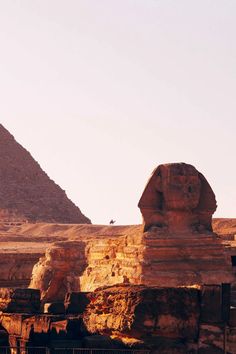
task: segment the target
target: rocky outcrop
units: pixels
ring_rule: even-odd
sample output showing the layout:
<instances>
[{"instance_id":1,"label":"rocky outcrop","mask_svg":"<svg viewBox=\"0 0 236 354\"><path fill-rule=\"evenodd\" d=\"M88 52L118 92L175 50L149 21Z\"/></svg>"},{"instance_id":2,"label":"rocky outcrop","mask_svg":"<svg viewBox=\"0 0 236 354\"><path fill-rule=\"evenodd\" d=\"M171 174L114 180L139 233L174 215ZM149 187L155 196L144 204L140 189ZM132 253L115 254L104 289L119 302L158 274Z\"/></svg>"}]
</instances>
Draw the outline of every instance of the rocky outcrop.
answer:
<instances>
[{"instance_id":1,"label":"rocky outcrop","mask_svg":"<svg viewBox=\"0 0 236 354\"><path fill-rule=\"evenodd\" d=\"M122 341L125 345L134 348L141 348L150 349L162 354L183 354L188 353L196 354L221 353L225 352L232 354L236 353L235 332L234 326L225 326L231 316L231 311L229 299L230 287L226 285L208 285L197 288L158 288L125 285L99 289L89 294L90 302L85 311L83 318L89 332L109 336L114 339Z\"/></svg>"},{"instance_id":2,"label":"rocky outcrop","mask_svg":"<svg viewBox=\"0 0 236 354\"><path fill-rule=\"evenodd\" d=\"M0 224L5 224L10 225L25 222L37 222L41 221L46 222L75 223L90 223L90 220L81 213L80 209L73 204L67 197L64 191L50 179L28 152L19 144L15 140L13 136L0 124L0 217Z\"/></svg>"},{"instance_id":3,"label":"rocky outcrop","mask_svg":"<svg viewBox=\"0 0 236 354\"><path fill-rule=\"evenodd\" d=\"M34 266L32 274L32 279L30 283L30 288L41 289L41 297L44 302L59 301L63 300L67 292L78 291L88 292L104 285L113 285L119 283L123 283L140 284L142 268L141 266L143 250L141 242L141 235L137 236L127 235L112 239L103 237L85 242L71 241L57 243L46 251L45 257L42 257L38 263Z\"/></svg>"},{"instance_id":4,"label":"rocky outcrop","mask_svg":"<svg viewBox=\"0 0 236 354\"><path fill-rule=\"evenodd\" d=\"M16 288L20 287L27 288L29 285L32 273L32 269L34 264L36 264L39 260L40 256L43 256L43 252L39 253L22 252L16 253L18 252L2 252L0 259L0 270L1 268L0 277L0 287L12 287Z\"/></svg>"},{"instance_id":5,"label":"rocky outcrop","mask_svg":"<svg viewBox=\"0 0 236 354\"><path fill-rule=\"evenodd\" d=\"M46 251L45 257L41 258L37 264L33 267L32 279L29 287L35 289L40 289L43 302L59 301L64 299L66 293L75 291L80 289L80 284L79 277L83 272L87 265L87 260L85 254L85 243L73 241L66 242L59 242L57 243Z\"/></svg>"},{"instance_id":6,"label":"rocky outcrop","mask_svg":"<svg viewBox=\"0 0 236 354\"><path fill-rule=\"evenodd\" d=\"M197 288L161 288L130 285L108 287L99 289L92 293L71 293L67 295L64 303L51 303L44 306L46 313L35 314L35 308L29 306L39 302L39 294L35 294L37 301L31 296L36 293L28 289L7 292L0 289L0 304L4 312L0 312L0 337L5 343L18 348L18 352L22 352L26 346L45 346L53 348L92 348L111 349L118 348L129 349L154 350L161 354L194 354L223 353L224 347L228 354L234 354L236 350L235 337L235 328L231 316L229 298L229 285L209 285ZM16 305L16 299L21 300L21 306L17 313L5 311L9 305ZM230 313L230 320L225 330L225 324L229 318Z\"/></svg>"},{"instance_id":7,"label":"rocky outcrop","mask_svg":"<svg viewBox=\"0 0 236 354\"><path fill-rule=\"evenodd\" d=\"M97 284L100 286L101 278L101 274L106 274L106 278L113 274L110 284L117 282L117 276L122 270L118 268L115 271L116 277L114 275L111 261L121 264L124 273L124 277L119 275L123 284L129 271L136 277L138 276L137 268L132 268L135 262L136 253L131 253L133 245L137 251L140 247L140 241L141 229L140 225L135 226L109 226L101 225L75 224L71 225L67 224L48 224L42 223L30 224L29 223L11 227L6 231L0 230L0 264L1 268L0 277L0 287L8 286L15 288L29 286L33 267L45 254L47 248L51 248L56 241L69 241L67 248L72 247L74 252L78 252L77 257L86 257L85 263L88 256L96 274L93 278L94 284L88 280L86 289L93 290ZM83 280L78 278L84 274L84 279L88 276L88 272L82 273L83 266L81 272L77 274L76 284L81 284ZM110 260L106 257L110 251L108 247L117 248ZM73 242L82 242L84 251L82 253L80 247L73 247ZM38 268L44 272L50 264L51 259L46 260L47 265ZM126 250L127 241L131 248L127 248L122 261L123 246ZM68 250L60 255L60 261L63 262L63 255L68 254ZM131 261L130 266L128 268L129 256ZM67 262L66 255L63 263ZM63 243L59 245L63 250ZM115 257L119 250L120 254ZM105 266L106 272L102 271ZM102 244L106 245L104 250ZM48 301L53 301L53 299L48 299Z\"/></svg>"},{"instance_id":8,"label":"rocky outcrop","mask_svg":"<svg viewBox=\"0 0 236 354\"><path fill-rule=\"evenodd\" d=\"M147 346L151 347L160 345L163 338L167 338L171 341L193 341L197 339L200 310L199 291L195 289L179 288L175 289L167 288L149 288L142 286L117 286L98 290L90 294L90 303L87 308L83 317L87 328L90 333L96 333L109 335L118 338L127 344Z\"/></svg>"}]
</instances>

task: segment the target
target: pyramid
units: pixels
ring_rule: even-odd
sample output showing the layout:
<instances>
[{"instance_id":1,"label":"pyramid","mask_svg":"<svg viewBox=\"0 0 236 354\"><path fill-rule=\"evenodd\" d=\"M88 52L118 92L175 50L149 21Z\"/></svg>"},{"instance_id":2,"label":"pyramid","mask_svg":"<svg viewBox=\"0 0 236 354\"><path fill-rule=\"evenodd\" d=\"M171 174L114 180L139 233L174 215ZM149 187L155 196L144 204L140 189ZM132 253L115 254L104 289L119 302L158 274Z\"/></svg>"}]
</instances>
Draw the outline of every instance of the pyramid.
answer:
<instances>
[{"instance_id":1,"label":"pyramid","mask_svg":"<svg viewBox=\"0 0 236 354\"><path fill-rule=\"evenodd\" d=\"M0 124L0 223L35 222L70 223L92 223L89 219L81 213L80 209L69 200L64 191L55 183L48 176L41 168L39 164L35 161L29 152L16 142L13 136Z\"/></svg>"}]
</instances>

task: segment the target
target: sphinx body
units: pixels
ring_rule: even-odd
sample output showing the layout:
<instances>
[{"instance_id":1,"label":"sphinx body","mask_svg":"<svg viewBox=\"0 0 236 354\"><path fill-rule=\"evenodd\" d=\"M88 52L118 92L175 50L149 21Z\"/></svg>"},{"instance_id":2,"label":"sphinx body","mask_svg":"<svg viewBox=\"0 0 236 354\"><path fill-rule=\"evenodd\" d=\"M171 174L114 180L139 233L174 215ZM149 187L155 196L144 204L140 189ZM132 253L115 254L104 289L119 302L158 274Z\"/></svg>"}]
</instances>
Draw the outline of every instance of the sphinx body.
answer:
<instances>
[{"instance_id":1,"label":"sphinx body","mask_svg":"<svg viewBox=\"0 0 236 354\"><path fill-rule=\"evenodd\" d=\"M193 285L231 283L234 279L230 259L218 235L212 232L212 216L217 207L215 196L206 178L191 165L183 163L173 163L158 166L152 174L145 188L138 205L142 213L144 230L143 236L144 254L144 260L142 270L142 280L146 285L171 286L186 286Z\"/></svg>"}]
</instances>

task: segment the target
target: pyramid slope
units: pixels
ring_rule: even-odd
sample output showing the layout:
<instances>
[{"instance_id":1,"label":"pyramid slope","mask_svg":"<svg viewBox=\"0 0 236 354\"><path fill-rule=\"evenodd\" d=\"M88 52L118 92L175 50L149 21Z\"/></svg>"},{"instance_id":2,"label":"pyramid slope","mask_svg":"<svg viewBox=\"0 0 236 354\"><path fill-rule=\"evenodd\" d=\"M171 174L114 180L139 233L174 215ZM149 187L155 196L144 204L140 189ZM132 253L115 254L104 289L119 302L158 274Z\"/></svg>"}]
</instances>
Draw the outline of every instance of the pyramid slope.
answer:
<instances>
[{"instance_id":1,"label":"pyramid slope","mask_svg":"<svg viewBox=\"0 0 236 354\"><path fill-rule=\"evenodd\" d=\"M42 222L75 223L92 223L89 219L83 215L78 207L74 205L72 201L68 199L65 192L55 183L48 176L41 168L39 164L35 161L29 152L16 142L13 136L0 124L0 222L15 222L19 221Z\"/></svg>"}]
</instances>

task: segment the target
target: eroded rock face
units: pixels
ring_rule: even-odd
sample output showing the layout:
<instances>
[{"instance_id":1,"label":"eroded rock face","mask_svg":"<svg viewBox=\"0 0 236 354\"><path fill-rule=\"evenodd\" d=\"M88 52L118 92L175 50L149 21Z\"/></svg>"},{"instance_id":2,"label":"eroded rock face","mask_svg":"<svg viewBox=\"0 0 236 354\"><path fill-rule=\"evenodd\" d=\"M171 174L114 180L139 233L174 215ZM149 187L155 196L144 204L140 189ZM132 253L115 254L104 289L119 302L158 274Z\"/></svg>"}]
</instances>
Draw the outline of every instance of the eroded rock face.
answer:
<instances>
[{"instance_id":1,"label":"eroded rock face","mask_svg":"<svg viewBox=\"0 0 236 354\"><path fill-rule=\"evenodd\" d=\"M175 259L184 256L189 262L184 262L186 268L192 258L193 263L200 264L199 256L206 261L209 253L221 253L221 257L225 253L222 249L222 243L228 234L235 235L235 220L216 220L216 225L212 225L219 231L218 224L221 223L225 226L220 228L220 232L227 234L219 238L215 235L200 233L187 233L180 235L172 235L172 239L159 229L142 235L142 225L130 226L81 225L51 224L24 224L20 226L10 228L7 232L0 231L0 287L4 287L25 288L29 286L33 267L38 261L40 257L44 257L46 249L50 247L57 241L83 240L86 245L86 254L89 258L88 265L80 280L85 286L86 291L91 291L109 281L108 285L113 285L119 282L128 282L135 284L143 283L142 269L149 271L150 260L161 261L169 256L169 263L168 267L172 266L172 270L176 270ZM227 241L227 251L229 255L228 259L236 254L234 247L235 241ZM177 279L177 274L182 281L182 272L169 275L172 280ZM158 277L154 271L154 280L150 280L150 285ZM204 272L205 263L202 263L202 272ZM102 275L106 274L106 279L102 281ZM211 263L211 257L207 262Z\"/></svg>"},{"instance_id":2,"label":"eroded rock face","mask_svg":"<svg viewBox=\"0 0 236 354\"><path fill-rule=\"evenodd\" d=\"M144 254L144 261L142 265L142 283L148 286L184 286L209 284L233 283L235 279L229 255L226 252L219 237L212 233L187 233L177 234L165 231L155 227L143 234Z\"/></svg>"},{"instance_id":3,"label":"eroded rock face","mask_svg":"<svg viewBox=\"0 0 236 354\"><path fill-rule=\"evenodd\" d=\"M39 261L40 256L42 256L45 254L43 252L39 253L33 253L27 252L28 253L15 252L15 248L13 253L8 252L4 253L1 249L2 254L0 254L0 287L8 287L21 288L19 287L27 288L29 285L32 273L32 269L34 265Z\"/></svg>"},{"instance_id":4,"label":"eroded rock face","mask_svg":"<svg viewBox=\"0 0 236 354\"><path fill-rule=\"evenodd\" d=\"M90 348L113 349L117 348L130 349L148 349L163 354L172 354L223 353L225 335L226 353L235 354L235 330L230 313L229 327L224 335L224 329L225 314L230 312L230 304L225 296L229 293L229 286L203 286L198 289L190 288L163 288L128 285L100 288L92 293L69 293L64 303L59 303L45 304L48 313L35 314L29 304L35 303L35 294L39 303L39 294L29 289L12 290L0 289L0 306L7 302L12 304L17 299L23 301L19 313L5 312L0 312L0 337L5 343L18 348L18 352L22 352L26 346L43 346L53 348Z\"/></svg>"},{"instance_id":5,"label":"eroded rock face","mask_svg":"<svg viewBox=\"0 0 236 354\"><path fill-rule=\"evenodd\" d=\"M135 237L131 235L126 236L121 236L116 239L107 239L103 237L83 242L70 241L57 243L52 247L47 249L45 256L34 266L31 279L30 288L40 289L43 302L59 301L63 301L66 293L76 291L82 291L86 292L91 291L101 286L127 283L136 284L140 284L141 280L142 269L141 265L142 259L142 247L140 234Z\"/></svg>"},{"instance_id":6,"label":"eroded rock face","mask_svg":"<svg viewBox=\"0 0 236 354\"><path fill-rule=\"evenodd\" d=\"M138 342L151 344L162 337L166 337L170 339L195 340L198 334L198 325L200 309L199 291L195 289L181 288L149 288L142 286L130 286L117 286L103 289L99 289L90 294L90 304L88 305L83 318L89 332L109 335L118 337L125 342Z\"/></svg>"},{"instance_id":7,"label":"eroded rock face","mask_svg":"<svg viewBox=\"0 0 236 354\"><path fill-rule=\"evenodd\" d=\"M39 262L33 267L32 279L29 287L35 289L40 289L43 302L61 301L64 300L65 294L80 289L79 277L83 272L87 265L87 260L85 254L85 242L67 241L69 242L61 242L55 243L53 247L46 250L45 257L40 258Z\"/></svg>"},{"instance_id":8,"label":"eroded rock face","mask_svg":"<svg viewBox=\"0 0 236 354\"><path fill-rule=\"evenodd\" d=\"M143 216L144 228L145 232L152 226L165 227L174 232L180 232L188 230L195 230L204 229L212 231L212 215L216 209L216 203L215 196L210 186L204 176L200 173L191 165L183 163L175 163L171 164L166 164L158 166L153 172L145 188L138 205Z\"/></svg>"},{"instance_id":9,"label":"eroded rock face","mask_svg":"<svg viewBox=\"0 0 236 354\"><path fill-rule=\"evenodd\" d=\"M130 235L117 237L116 239L106 239L102 238L99 240L90 241L88 244L87 253L87 266L80 278L81 290L84 291L92 291L101 286L110 286L110 285L127 283L134 284L140 284L142 280L142 271L143 253L142 234L137 234L135 235Z\"/></svg>"},{"instance_id":10,"label":"eroded rock face","mask_svg":"<svg viewBox=\"0 0 236 354\"><path fill-rule=\"evenodd\" d=\"M64 191L50 179L28 152L19 144L15 140L13 136L0 124L0 217L0 224L5 224L20 223L28 221L39 222L39 221L48 222L73 223L90 223L90 220L81 213L80 209L73 204L67 197Z\"/></svg>"}]
</instances>

